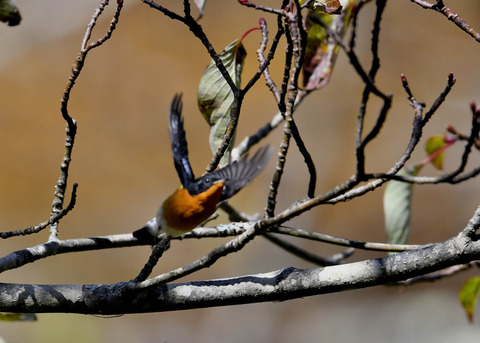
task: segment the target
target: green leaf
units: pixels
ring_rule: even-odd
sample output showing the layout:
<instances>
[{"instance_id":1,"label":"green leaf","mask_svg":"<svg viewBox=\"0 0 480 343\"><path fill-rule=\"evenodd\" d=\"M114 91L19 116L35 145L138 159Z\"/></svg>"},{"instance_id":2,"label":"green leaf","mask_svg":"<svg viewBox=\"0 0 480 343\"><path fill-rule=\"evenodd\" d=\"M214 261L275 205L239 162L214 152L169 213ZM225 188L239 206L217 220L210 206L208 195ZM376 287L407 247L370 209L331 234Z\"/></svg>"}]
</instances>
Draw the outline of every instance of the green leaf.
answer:
<instances>
[{"instance_id":1,"label":"green leaf","mask_svg":"<svg viewBox=\"0 0 480 343\"><path fill-rule=\"evenodd\" d=\"M413 188L413 184L401 181L391 180L388 184L385 190L383 202L384 209L386 236L387 234L387 242L391 244L406 244L407 242L410 231L411 201ZM413 176L417 175L422 166L420 163L407 168L401 169L397 175L406 175Z\"/></svg>"},{"instance_id":2,"label":"green leaf","mask_svg":"<svg viewBox=\"0 0 480 343\"><path fill-rule=\"evenodd\" d=\"M305 58L303 69L303 85L306 90L310 90L321 89L327 85L333 71L340 48L334 39L328 35L324 28L320 25L312 22L307 16L306 26L307 28L307 40ZM313 15L319 19L337 33L340 37L344 36L349 26L353 11L356 1L350 0L344 6L342 12L338 15L333 15L329 14L319 6L313 6L309 11L309 15Z\"/></svg>"},{"instance_id":3,"label":"green leaf","mask_svg":"<svg viewBox=\"0 0 480 343\"><path fill-rule=\"evenodd\" d=\"M10 322L17 321L36 321L37 319L36 315L32 313L8 313L0 312L0 321L6 321Z\"/></svg>"},{"instance_id":4,"label":"green leaf","mask_svg":"<svg viewBox=\"0 0 480 343\"><path fill-rule=\"evenodd\" d=\"M0 21L6 23L10 26L15 26L19 24L21 20L21 17L20 12L14 0L0 0Z\"/></svg>"},{"instance_id":5,"label":"green leaf","mask_svg":"<svg viewBox=\"0 0 480 343\"><path fill-rule=\"evenodd\" d=\"M468 317L470 323L473 323L473 318L475 305L480 291L480 277L473 277L466 281L459 292L459 300L461 304L465 310Z\"/></svg>"},{"instance_id":6,"label":"green leaf","mask_svg":"<svg viewBox=\"0 0 480 343\"><path fill-rule=\"evenodd\" d=\"M432 156L433 158L431 162L433 166L442 171L443 166L443 162L445 153L444 152L444 148L447 144L446 139L445 141L445 136L432 136L426 141L425 146L426 151L428 156Z\"/></svg>"},{"instance_id":7,"label":"green leaf","mask_svg":"<svg viewBox=\"0 0 480 343\"><path fill-rule=\"evenodd\" d=\"M210 144L212 152L216 152L223 139L230 120L230 112L234 97L230 87L221 74L213 60L212 60L207 67L201 79L198 90L197 97L198 105L202 114L210 126ZM236 86L240 88L241 82L241 74L243 70L244 62L247 52L239 40L236 40L228 45L219 55L219 56ZM230 163L230 154L234 138L231 143L220 163L220 167Z\"/></svg>"}]
</instances>

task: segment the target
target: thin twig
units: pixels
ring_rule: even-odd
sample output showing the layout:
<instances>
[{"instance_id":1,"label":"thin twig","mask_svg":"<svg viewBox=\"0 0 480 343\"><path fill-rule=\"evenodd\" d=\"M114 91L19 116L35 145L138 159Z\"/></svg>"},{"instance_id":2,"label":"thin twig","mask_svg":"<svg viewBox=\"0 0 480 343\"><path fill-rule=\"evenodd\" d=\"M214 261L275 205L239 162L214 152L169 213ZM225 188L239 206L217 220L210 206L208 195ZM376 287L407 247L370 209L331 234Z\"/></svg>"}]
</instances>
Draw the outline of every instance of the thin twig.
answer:
<instances>
[{"instance_id":1,"label":"thin twig","mask_svg":"<svg viewBox=\"0 0 480 343\"><path fill-rule=\"evenodd\" d=\"M248 0L238 0L239 3L247 7L251 7L268 13L271 13L284 16L286 15L285 6L281 6L283 7L281 9L269 7L267 6L254 4L254 3Z\"/></svg>"},{"instance_id":2,"label":"thin twig","mask_svg":"<svg viewBox=\"0 0 480 343\"><path fill-rule=\"evenodd\" d=\"M274 215L276 204L276 199L278 194L278 190L285 166L286 157L290 144L290 138L291 136L286 122L284 125L284 135L279 147L277 158L276 170L270 183L270 187L265 212L266 216L270 217ZM287 41L287 45L285 53L285 60L282 84L278 95L277 104L280 112L283 118L286 119L286 108L285 99L287 92L288 81L290 76L290 70L292 65L293 55L293 44L290 29L286 24L285 27L285 34ZM278 20L280 25L282 25L282 19L279 15ZM286 1L282 4L285 5Z\"/></svg>"},{"instance_id":3,"label":"thin twig","mask_svg":"<svg viewBox=\"0 0 480 343\"><path fill-rule=\"evenodd\" d=\"M342 238L315 232L311 232L295 228L292 228L284 226L277 226L269 230L269 232L282 234L300 238L342 246L352 248L372 251L395 252L399 252L411 250L416 250L429 245L410 245L392 244L360 241Z\"/></svg>"},{"instance_id":4,"label":"thin twig","mask_svg":"<svg viewBox=\"0 0 480 343\"><path fill-rule=\"evenodd\" d=\"M386 102L391 102L391 95L385 94L379 90L363 68L356 55L353 51L347 48L343 42L341 37L334 31L324 23L318 18L310 14L309 19L315 23L320 25L327 31L330 36L334 38L336 42L347 55L350 62L364 83L368 85L371 89L372 93L379 97Z\"/></svg>"},{"instance_id":5,"label":"thin twig","mask_svg":"<svg viewBox=\"0 0 480 343\"><path fill-rule=\"evenodd\" d=\"M4 232L0 232L0 238L4 239L16 236L22 236L37 233L41 231L50 225L57 223L68 213L74 208L76 201L76 193L78 185L79 184L75 183L72 190L71 197L70 201L67 207L61 210L60 212L53 215L46 221L31 227L24 229L20 230L16 230Z\"/></svg>"},{"instance_id":6,"label":"thin twig","mask_svg":"<svg viewBox=\"0 0 480 343\"><path fill-rule=\"evenodd\" d=\"M253 135L245 137L243 141L238 146L232 150L232 157L235 161L237 159L246 152L255 144L265 137L281 123L284 119L283 113L277 113L271 121L263 126ZM268 34L266 22L267 21L261 20L260 24L262 35L262 41L258 50L257 51L257 58L262 66L265 62L264 53L268 39ZM271 77L268 66L263 70L263 73L267 86L270 90L278 103L280 103L281 99L280 93L277 86ZM283 26L282 15L277 15L277 32L272 43L272 47L278 45L280 38L285 32ZM272 48L268 54L272 53ZM284 1L284 6L286 5L286 1Z\"/></svg>"},{"instance_id":7,"label":"thin twig","mask_svg":"<svg viewBox=\"0 0 480 343\"><path fill-rule=\"evenodd\" d=\"M146 280L151 273L153 269L156 265L158 261L166 250L168 250L170 246L170 237L164 233L159 237L157 239L157 243L153 247L152 252L148 260L136 278L135 278L130 282L140 282Z\"/></svg>"},{"instance_id":8,"label":"thin twig","mask_svg":"<svg viewBox=\"0 0 480 343\"><path fill-rule=\"evenodd\" d=\"M74 65L63 95L61 102L61 112L62 116L67 123L64 155L60 167L60 175L55 186L51 215L54 216L62 211L71 160L71 156L75 140L77 129L76 120L71 117L68 110L68 103L70 98L70 94L76 81L82 70L88 53L92 49L101 45L110 38L117 24L123 5L123 1L117 1L117 8L112 20L107 31L103 37L87 46L88 39L90 38L92 30L99 15L103 12L103 8L108 4L109 0L102 0L86 30L82 44L81 49ZM49 240L56 240L58 235L58 222L54 222L50 227L50 235Z\"/></svg>"},{"instance_id":9,"label":"thin twig","mask_svg":"<svg viewBox=\"0 0 480 343\"><path fill-rule=\"evenodd\" d=\"M426 112L423 121L423 125L425 125L436 111L443 103L456 82L456 77L455 79L453 72L448 75L447 83L444 89L433 103L429 110Z\"/></svg>"},{"instance_id":10,"label":"thin twig","mask_svg":"<svg viewBox=\"0 0 480 343\"><path fill-rule=\"evenodd\" d=\"M244 93L247 93L251 88L257 82L261 75L268 71L268 67L275 55L276 50L278 46L279 41L284 32L283 29L279 28L273 41L270 49L268 53L266 58L263 58L263 54L265 50L266 46L268 33L265 19L260 17L260 26L262 34L262 40L259 48L257 51L257 56L261 56L260 65L258 69L254 75L247 83L243 90Z\"/></svg>"},{"instance_id":11,"label":"thin twig","mask_svg":"<svg viewBox=\"0 0 480 343\"><path fill-rule=\"evenodd\" d=\"M327 258L316 255L298 246L284 240L269 233L264 233L263 236L271 242L279 247L296 256L305 260L316 264L320 266L332 265L340 263L340 261L352 255L354 253L348 249L344 252ZM258 216L248 216L235 210L234 208L227 203L222 205L222 209L228 214L230 222L243 222L259 220ZM227 230L229 229L230 225L228 225ZM240 233L236 233L237 236Z\"/></svg>"},{"instance_id":12,"label":"thin twig","mask_svg":"<svg viewBox=\"0 0 480 343\"><path fill-rule=\"evenodd\" d=\"M353 248L346 249L344 252L336 254L330 257L322 257L312 253L295 245L272 234L266 233L263 236L268 240L278 246L282 248L295 256L317 265L318 266L328 266L337 265L347 258L353 254L354 250Z\"/></svg>"},{"instance_id":13,"label":"thin twig","mask_svg":"<svg viewBox=\"0 0 480 343\"><path fill-rule=\"evenodd\" d=\"M229 86L233 94L234 98L230 112L230 119L223 139L217 150L206 169L207 173L211 172L216 169L220 161L231 142L237 127L242 103L245 93L237 87L210 41L204 32L202 27L190 13L190 4L188 0L183 0L184 8L184 17L163 7L150 0L143 0L141 1L164 14L173 20L177 20L185 24L196 37L200 40L215 63L221 74Z\"/></svg>"},{"instance_id":14,"label":"thin twig","mask_svg":"<svg viewBox=\"0 0 480 343\"><path fill-rule=\"evenodd\" d=\"M407 279L408 280L401 281L391 284L386 284L389 286L410 286L418 283L425 282L432 282L437 281L446 277L453 276L461 272L468 270L473 267L479 267L479 261L473 261L469 263L461 265L452 266L439 271Z\"/></svg>"},{"instance_id":15,"label":"thin twig","mask_svg":"<svg viewBox=\"0 0 480 343\"><path fill-rule=\"evenodd\" d=\"M259 49L256 51L258 60L261 65L265 63L264 53L268 39L268 32L266 22L265 20L261 20L260 25L262 36L262 40ZM278 104L280 100L280 96L278 92L278 89L270 74L268 67L264 69L263 73L267 86L274 96ZM284 30L280 19L278 26L276 35L274 39L273 44L278 44L280 37L284 34Z\"/></svg>"},{"instance_id":16,"label":"thin twig","mask_svg":"<svg viewBox=\"0 0 480 343\"><path fill-rule=\"evenodd\" d=\"M415 3L425 9L433 10L442 14L450 21L452 22L462 30L472 37L478 42L480 42L480 33L475 30L464 20L456 13L449 8L445 6L442 0L437 0L435 4L422 0L411 0L411 2Z\"/></svg>"},{"instance_id":17,"label":"thin twig","mask_svg":"<svg viewBox=\"0 0 480 343\"><path fill-rule=\"evenodd\" d=\"M170 271L139 283L131 283L130 287L134 289L140 288L144 288L173 281L185 276L189 275L201 269L207 268L212 265L218 260L223 257L240 250L257 235L263 231L261 226L247 223L245 232L223 245L212 250L206 255L199 259L187 265Z\"/></svg>"},{"instance_id":18,"label":"thin twig","mask_svg":"<svg viewBox=\"0 0 480 343\"><path fill-rule=\"evenodd\" d=\"M365 149L368 143L377 137L386 119L386 117L391 105L391 96L387 96L387 98L383 98L384 103L379 113L375 124L367 135L363 139L363 131L367 105L368 100L372 90L370 83L365 83L365 87L362 94L362 98L360 104L359 112L357 116L356 145L356 157L357 173L359 176L363 176L365 172ZM380 30L380 24L385 5L385 0L376 0L377 9L372 32L371 44L372 60L370 69L368 75L369 80L375 83L375 78L380 66L380 60L378 54L378 46ZM349 52L353 54L353 43L351 39Z\"/></svg>"},{"instance_id":19,"label":"thin twig","mask_svg":"<svg viewBox=\"0 0 480 343\"><path fill-rule=\"evenodd\" d=\"M281 124L284 120L284 116L279 112L267 123L263 126L256 132L250 136L246 136L232 151L232 158L235 157L237 159L243 154L249 150L253 145L257 144L260 140L268 135ZM299 91L296 102L295 106L297 107L302 101L308 93L304 91Z\"/></svg>"},{"instance_id":20,"label":"thin twig","mask_svg":"<svg viewBox=\"0 0 480 343\"><path fill-rule=\"evenodd\" d=\"M317 177L315 164L301 137L293 117L293 114L295 110L295 105L298 95L298 82L304 61L307 34L303 27L303 18L300 10L297 10L294 15L292 12L287 15L287 23L290 29L291 41L293 45L293 66L291 76L288 85L288 94L286 108L286 123L288 127L287 130L293 137L299 150L303 157L309 173L310 178L308 183L307 196L311 198L314 197ZM300 5L298 0L295 0L295 8L300 9Z\"/></svg>"},{"instance_id":21,"label":"thin twig","mask_svg":"<svg viewBox=\"0 0 480 343\"><path fill-rule=\"evenodd\" d=\"M453 171L440 176L431 177L425 176L402 176L379 173L374 173L366 175L367 178L380 178L389 179L418 184L458 183L462 182L479 174L480 168L476 168L462 176L459 175L464 171L473 147L478 138L480 130L480 107L478 108L472 104L472 122L471 131L469 135L458 167ZM419 130L418 139L421 137L421 129L428 121L433 114L445 99L455 82L455 78L450 74L446 86L444 90L431 107L425 116L418 125ZM402 76L402 82L411 102L412 106L416 108L416 112L422 111L424 104L418 102L413 96L406 80L405 76Z\"/></svg>"},{"instance_id":22,"label":"thin twig","mask_svg":"<svg viewBox=\"0 0 480 343\"><path fill-rule=\"evenodd\" d=\"M358 19L358 15L363 7L365 5L371 1L373 0L360 0L362 1L358 1L352 11L352 27L351 36L349 42L349 50L353 50L355 46L356 35L357 33Z\"/></svg>"}]
</instances>

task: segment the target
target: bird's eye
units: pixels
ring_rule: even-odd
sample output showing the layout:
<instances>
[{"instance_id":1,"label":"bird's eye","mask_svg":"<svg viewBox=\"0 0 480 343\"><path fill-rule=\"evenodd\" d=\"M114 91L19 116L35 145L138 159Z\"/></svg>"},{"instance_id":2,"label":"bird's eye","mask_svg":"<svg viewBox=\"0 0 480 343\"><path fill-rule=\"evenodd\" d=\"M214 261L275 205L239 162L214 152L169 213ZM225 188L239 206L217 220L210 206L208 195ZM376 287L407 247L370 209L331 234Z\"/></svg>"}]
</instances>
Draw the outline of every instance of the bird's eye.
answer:
<instances>
[{"instance_id":1,"label":"bird's eye","mask_svg":"<svg viewBox=\"0 0 480 343\"><path fill-rule=\"evenodd\" d=\"M208 177L207 176L204 180L205 183L210 183L210 178Z\"/></svg>"}]
</instances>

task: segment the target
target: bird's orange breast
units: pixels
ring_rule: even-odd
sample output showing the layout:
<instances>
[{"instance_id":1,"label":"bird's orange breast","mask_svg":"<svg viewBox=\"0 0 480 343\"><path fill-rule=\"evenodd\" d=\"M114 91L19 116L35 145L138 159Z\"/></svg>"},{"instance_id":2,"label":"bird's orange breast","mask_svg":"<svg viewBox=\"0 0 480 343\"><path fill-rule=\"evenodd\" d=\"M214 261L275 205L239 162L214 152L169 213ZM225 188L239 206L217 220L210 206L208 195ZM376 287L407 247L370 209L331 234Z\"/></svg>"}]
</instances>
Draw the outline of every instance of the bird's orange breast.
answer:
<instances>
[{"instance_id":1,"label":"bird's orange breast","mask_svg":"<svg viewBox=\"0 0 480 343\"><path fill-rule=\"evenodd\" d=\"M220 182L213 185L206 191L194 196L190 195L187 189L181 187L174 192L170 197L165 200L162 206L162 218L167 225L167 231L177 231L186 232L193 229L206 220L215 212L217 204L222 194L223 190L224 182Z\"/></svg>"}]
</instances>

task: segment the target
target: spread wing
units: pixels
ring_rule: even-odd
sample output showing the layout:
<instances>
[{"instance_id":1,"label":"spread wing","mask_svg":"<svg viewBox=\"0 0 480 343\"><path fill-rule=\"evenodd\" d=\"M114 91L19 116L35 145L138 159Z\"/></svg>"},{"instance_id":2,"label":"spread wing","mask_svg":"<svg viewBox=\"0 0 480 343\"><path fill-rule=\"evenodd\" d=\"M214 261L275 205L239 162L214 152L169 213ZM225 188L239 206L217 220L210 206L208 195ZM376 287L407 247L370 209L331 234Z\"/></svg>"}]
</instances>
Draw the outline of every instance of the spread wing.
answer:
<instances>
[{"instance_id":1,"label":"spread wing","mask_svg":"<svg viewBox=\"0 0 480 343\"><path fill-rule=\"evenodd\" d=\"M188 190L192 195L201 193L210 186L214 182L218 180L226 180L220 201L223 201L231 197L252 181L266 166L273 152L273 147L269 146L261 147L250 160L248 154L244 155L240 160L233 162L225 167L203 176L197 179L189 186Z\"/></svg>"},{"instance_id":2,"label":"spread wing","mask_svg":"<svg viewBox=\"0 0 480 343\"><path fill-rule=\"evenodd\" d=\"M182 111L183 104L182 103L182 94L176 94L172 101L169 113L169 131L171 143L171 147L175 166L181 182L184 187L189 183L193 181L195 177L188 159L188 149L183 122Z\"/></svg>"}]
</instances>

